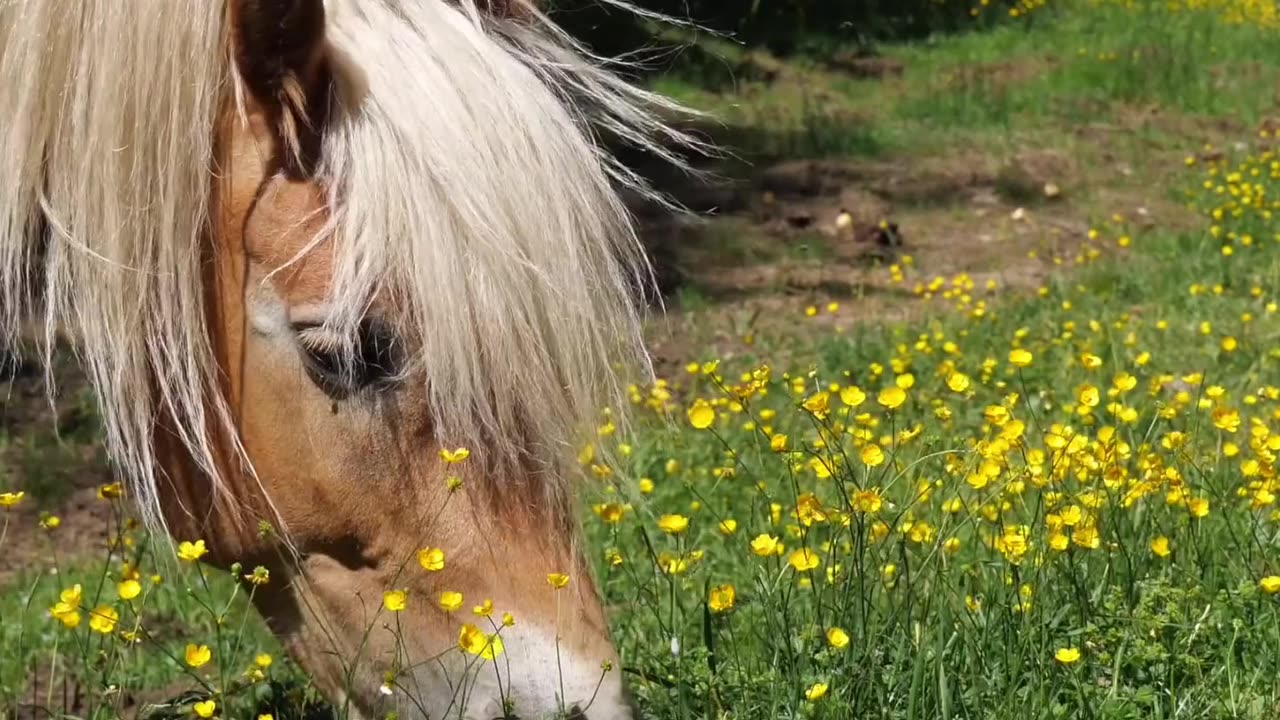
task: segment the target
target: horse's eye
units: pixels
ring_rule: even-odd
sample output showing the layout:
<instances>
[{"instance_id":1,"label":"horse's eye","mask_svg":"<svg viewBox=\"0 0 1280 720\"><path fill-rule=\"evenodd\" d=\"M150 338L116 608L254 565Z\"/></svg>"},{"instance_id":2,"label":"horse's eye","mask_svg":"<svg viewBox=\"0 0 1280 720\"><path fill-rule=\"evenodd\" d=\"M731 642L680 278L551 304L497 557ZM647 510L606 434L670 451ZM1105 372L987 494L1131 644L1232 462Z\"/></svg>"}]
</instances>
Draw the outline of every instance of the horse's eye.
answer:
<instances>
[{"instance_id":1,"label":"horse's eye","mask_svg":"<svg viewBox=\"0 0 1280 720\"><path fill-rule=\"evenodd\" d=\"M322 326L309 324L295 324L294 329L297 334L303 355L304 364L309 376L315 384L332 397L340 399L356 392L391 381L398 371L398 349L394 336L384 325L366 319L359 327L354 347L345 347L334 339Z\"/></svg>"}]
</instances>

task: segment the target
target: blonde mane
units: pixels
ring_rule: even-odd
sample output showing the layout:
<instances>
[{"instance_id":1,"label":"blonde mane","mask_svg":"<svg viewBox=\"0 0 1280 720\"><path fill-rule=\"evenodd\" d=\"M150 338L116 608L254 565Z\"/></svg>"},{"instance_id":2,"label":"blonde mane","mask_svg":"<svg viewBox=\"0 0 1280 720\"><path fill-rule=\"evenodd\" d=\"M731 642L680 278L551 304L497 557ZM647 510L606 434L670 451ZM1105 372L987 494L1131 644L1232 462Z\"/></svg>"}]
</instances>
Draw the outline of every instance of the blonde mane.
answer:
<instances>
[{"instance_id":1,"label":"blonde mane","mask_svg":"<svg viewBox=\"0 0 1280 720\"><path fill-rule=\"evenodd\" d=\"M331 323L350 331L377 293L394 295L430 380L424 391L444 444L470 446L503 467L534 468L557 484L566 479L578 436L604 406L622 404L618 367L646 367L635 291L648 284L647 265L617 190L644 184L606 155L594 134L599 129L664 155L663 143L696 144L658 121L654 111L677 107L618 79L529 5L520 20L486 18L471 0L327 0L327 37L337 78L318 176L330 194L332 248L338 269ZM0 0L0 321L5 342L15 343L28 316L42 319L42 354L47 362L60 327L72 338L98 394L112 457L130 480L147 521L161 526L157 485L162 473L151 448L160 422L177 435L216 488L222 487L211 438L232 428L211 346L203 271L208 251L216 128L221 114L239 103L228 43L225 3L208 0Z\"/></svg>"}]
</instances>

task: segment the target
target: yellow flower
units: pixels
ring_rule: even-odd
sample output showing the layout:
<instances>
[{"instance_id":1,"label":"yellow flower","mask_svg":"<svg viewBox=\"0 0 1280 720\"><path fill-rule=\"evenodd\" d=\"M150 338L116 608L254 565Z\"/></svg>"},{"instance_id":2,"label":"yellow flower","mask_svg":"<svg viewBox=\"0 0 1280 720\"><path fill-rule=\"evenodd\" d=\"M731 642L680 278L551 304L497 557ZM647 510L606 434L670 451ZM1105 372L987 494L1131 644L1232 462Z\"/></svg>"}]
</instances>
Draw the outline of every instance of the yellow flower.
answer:
<instances>
[{"instance_id":1,"label":"yellow flower","mask_svg":"<svg viewBox=\"0 0 1280 720\"><path fill-rule=\"evenodd\" d=\"M861 389L856 386L850 386L840 390L840 398L843 404L851 408L855 408L861 405L866 399L866 395Z\"/></svg>"},{"instance_id":2,"label":"yellow flower","mask_svg":"<svg viewBox=\"0 0 1280 720\"><path fill-rule=\"evenodd\" d=\"M1223 408L1219 408L1213 412L1212 419L1214 426L1220 430L1230 433L1235 433L1239 429L1241 422L1240 416L1238 412L1234 410Z\"/></svg>"},{"instance_id":3,"label":"yellow flower","mask_svg":"<svg viewBox=\"0 0 1280 720\"><path fill-rule=\"evenodd\" d=\"M1150 544L1151 551L1157 556L1161 558L1167 558L1171 553L1170 540L1164 536L1159 536L1152 540Z\"/></svg>"},{"instance_id":4,"label":"yellow flower","mask_svg":"<svg viewBox=\"0 0 1280 720\"><path fill-rule=\"evenodd\" d=\"M896 385L885 388L880 392L877 399L880 404L887 409L893 410L901 406L906 400L906 392L901 388Z\"/></svg>"},{"instance_id":5,"label":"yellow flower","mask_svg":"<svg viewBox=\"0 0 1280 720\"><path fill-rule=\"evenodd\" d=\"M503 626L509 627L514 626L515 622L514 616L509 612L504 612L503 616L502 621Z\"/></svg>"},{"instance_id":6,"label":"yellow flower","mask_svg":"<svg viewBox=\"0 0 1280 720\"><path fill-rule=\"evenodd\" d=\"M806 492L799 496L796 505L795 516L805 527L809 527L815 523L822 523L828 521L827 512L820 501L812 492Z\"/></svg>"},{"instance_id":7,"label":"yellow flower","mask_svg":"<svg viewBox=\"0 0 1280 720\"><path fill-rule=\"evenodd\" d=\"M1065 665L1070 665L1080 660L1081 654L1077 648L1071 647L1064 647L1056 650L1054 656L1058 662Z\"/></svg>"},{"instance_id":8,"label":"yellow flower","mask_svg":"<svg viewBox=\"0 0 1280 720\"><path fill-rule=\"evenodd\" d=\"M1100 400L1100 393L1097 387L1090 385L1085 385L1079 389L1078 399L1081 405L1091 408L1098 407Z\"/></svg>"},{"instance_id":9,"label":"yellow flower","mask_svg":"<svg viewBox=\"0 0 1280 720\"><path fill-rule=\"evenodd\" d=\"M260 653L255 656L255 665L263 669L269 668L273 661L272 656L267 653Z\"/></svg>"},{"instance_id":10,"label":"yellow flower","mask_svg":"<svg viewBox=\"0 0 1280 720\"><path fill-rule=\"evenodd\" d=\"M641 478L638 483L639 491L643 494L649 494L653 492L655 486L653 480L649 478Z\"/></svg>"},{"instance_id":11,"label":"yellow flower","mask_svg":"<svg viewBox=\"0 0 1280 720\"><path fill-rule=\"evenodd\" d=\"M270 572L265 566L256 566L251 573L243 576L246 581L253 585L258 586L266 585L270 579Z\"/></svg>"},{"instance_id":12,"label":"yellow flower","mask_svg":"<svg viewBox=\"0 0 1280 720\"><path fill-rule=\"evenodd\" d=\"M1084 511L1077 505L1071 505L1063 508L1059 515L1061 524L1068 527L1072 527L1081 523L1084 518Z\"/></svg>"},{"instance_id":13,"label":"yellow flower","mask_svg":"<svg viewBox=\"0 0 1280 720\"><path fill-rule=\"evenodd\" d=\"M714 423L716 414L714 409L706 400L699 398L694 403L688 410L687 414L690 424L696 429L708 429Z\"/></svg>"},{"instance_id":14,"label":"yellow flower","mask_svg":"<svg viewBox=\"0 0 1280 720\"><path fill-rule=\"evenodd\" d=\"M142 586L137 580L127 579L120 582L117 587L118 594L121 599L126 601L134 599L141 593Z\"/></svg>"},{"instance_id":15,"label":"yellow flower","mask_svg":"<svg viewBox=\"0 0 1280 720\"><path fill-rule=\"evenodd\" d=\"M117 482L100 486L97 491L98 498L102 500L108 500L120 498L123 494L123 489L121 483Z\"/></svg>"},{"instance_id":16,"label":"yellow flower","mask_svg":"<svg viewBox=\"0 0 1280 720\"><path fill-rule=\"evenodd\" d=\"M822 457L812 457L809 462L808 465L819 479L825 479L830 477L832 473L832 467L826 463Z\"/></svg>"},{"instance_id":17,"label":"yellow flower","mask_svg":"<svg viewBox=\"0 0 1280 720\"><path fill-rule=\"evenodd\" d=\"M885 461L885 456L881 448L875 444L868 444L861 449L860 454L860 458L864 464L870 467L875 467L880 465Z\"/></svg>"},{"instance_id":18,"label":"yellow flower","mask_svg":"<svg viewBox=\"0 0 1280 720\"><path fill-rule=\"evenodd\" d=\"M494 660L504 652L503 642L498 634L487 635L473 624L464 624L460 631L458 644L464 651L487 660Z\"/></svg>"},{"instance_id":19,"label":"yellow flower","mask_svg":"<svg viewBox=\"0 0 1280 720\"><path fill-rule=\"evenodd\" d=\"M200 668L209 662L212 657L212 650L206 645L202 645L188 644L185 649L185 661L187 665L193 668Z\"/></svg>"},{"instance_id":20,"label":"yellow flower","mask_svg":"<svg viewBox=\"0 0 1280 720\"><path fill-rule=\"evenodd\" d=\"M82 586L77 583L71 587L64 589L60 592L59 599L64 603L78 607L82 599Z\"/></svg>"},{"instance_id":21,"label":"yellow flower","mask_svg":"<svg viewBox=\"0 0 1280 720\"><path fill-rule=\"evenodd\" d=\"M877 490L860 490L855 493L852 499L852 504L854 509L860 512L871 514L879 512L883 505L883 499Z\"/></svg>"},{"instance_id":22,"label":"yellow flower","mask_svg":"<svg viewBox=\"0 0 1280 720\"><path fill-rule=\"evenodd\" d=\"M829 413L830 403L830 394L824 391L815 394L804 401L802 405L804 409L819 419L825 419Z\"/></svg>"},{"instance_id":23,"label":"yellow flower","mask_svg":"<svg viewBox=\"0 0 1280 720\"><path fill-rule=\"evenodd\" d=\"M829 685L824 682L817 682L805 690L805 698L812 702L816 702L826 696L829 690Z\"/></svg>"},{"instance_id":24,"label":"yellow flower","mask_svg":"<svg viewBox=\"0 0 1280 720\"><path fill-rule=\"evenodd\" d=\"M1009 360L1010 364L1018 368L1024 368L1030 366L1033 360L1033 354L1024 349L1014 349L1009 354Z\"/></svg>"},{"instance_id":25,"label":"yellow flower","mask_svg":"<svg viewBox=\"0 0 1280 720\"><path fill-rule=\"evenodd\" d=\"M969 389L971 382L968 376L959 372L952 372L947 379L947 384L950 389L957 393L962 393Z\"/></svg>"},{"instance_id":26,"label":"yellow flower","mask_svg":"<svg viewBox=\"0 0 1280 720\"><path fill-rule=\"evenodd\" d=\"M1259 584L1260 588L1267 594L1275 594L1280 593L1280 575L1271 575L1260 579Z\"/></svg>"},{"instance_id":27,"label":"yellow flower","mask_svg":"<svg viewBox=\"0 0 1280 720\"><path fill-rule=\"evenodd\" d=\"M1030 529L1026 526L1009 526L1004 533L996 538L996 550L1002 554L1010 564L1019 564L1030 549Z\"/></svg>"},{"instance_id":28,"label":"yellow flower","mask_svg":"<svg viewBox=\"0 0 1280 720\"><path fill-rule=\"evenodd\" d=\"M1078 546L1090 549L1097 549L1100 545L1100 536L1097 529L1093 524L1088 525L1084 525L1074 528L1072 535L1072 541Z\"/></svg>"},{"instance_id":29,"label":"yellow flower","mask_svg":"<svg viewBox=\"0 0 1280 720\"><path fill-rule=\"evenodd\" d=\"M80 625L81 619L81 614L74 607L61 602L56 604L51 611L51 615L62 623L67 629L74 629Z\"/></svg>"},{"instance_id":30,"label":"yellow flower","mask_svg":"<svg viewBox=\"0 0 1280 720\"><path fill-rule=\"evenodd\" d=\"M789 564L798 572L806 572L815 569L821 565L820 559L816 553L806 547L792 552L788 560Z\"/></svg>"},{"instance_id":31,"label":"yellow flower","mask_svg":"<svg viewBox=\"0 0 1280 720\"><path fill-rule=\"evenodd\" d=\"M82 589L80 584L61 590L59 600L50 610L50 615L62 623L66 628L73 629L79 626L81 619L79 609L82 598Z\"/></svg>"},{"instance_id":32,"label":"yellow flower","mask_svg":"<svg viewBox=\"0 0 1280 720\"><path fill-rule=\"evenodd\" d=\"M470 455L470 450L462 446L454 449L449 449L445 448L440 450L439 454L442 460L447 464L458 464L468 459Z\"/></svg>"},{"instance_id":33,"label":"yellow flower","mask_svg":"<svg viewBox=\"0 0 1280 720\"><path fill-rule=\"evenodd\" d=\"M440 593L438 602L439 606L447 612L452 612L461 608L463 604L463 596L460 592L452 591L444 591Z\"/></svg>"},{"instance_id":34,"label":"yellow flower","mask_svg":"<svg viewBox=\"0 0 1280 720\"><path fill-rule=\"evenodd\" d=\"M1136 387L1137 383L1137 378L1130 374L1126 373L1120 373L1113 379L1113 384L1116 389L1122 392L1126 392Z\"/></svg>"},{"instance_id":35,"label":"yellow flower","mask_svg":"<svg viewBox=\"0 0 1280 720\"><path fill-rule=\"evenodd\" d=\"M839 649L843 649L850 643L850 639L848 635L842 628L836 627L832 627L827 632L826 636L829 644L834 648Z\"/></svg>"},{"instance_id":36,"label":"yellow flower","mask_svg":"<svg viewBox=\"0 0 1280 720\"><path fill-rule=\"evenodd\" d=\"M549 573L547 576L547 582L555 589L561 589L567 586L570 581L570 576L566 574L556 573Z\"/></svg>"},{"instance_id":37,"label":"yellow flower","mask_svg":"<svg viewBox=\"0 0 1280 720\"><path fill-rule=\"evenodd\" d=\"M274 716L268 713L266 714L262 714L258 715L257 720L274 720Z\"/></svg>"},{"instance_id":38,"label":"yellow flower","mask_svg":"<svg viewBox=\"0 0 1280 720\"><path fill-rule=\"evenodd\" d=\"M211 718L216 712L216 702L210 699L194 703L193 710L196 715L201 718Z\"/></svg>"},{"instance_id":39,"label":"yellow flower","mask_svg":"<svg viewBox=\"0 0 1280 720\"><path fill-rule=\"evenodd\" d=\"M737 521L731 518L727 518L719 523L718 528L721 533L726 536L732 535L736 532L738 525Z\"/></svg>"},{"instance_id":40,"label":"yellow flower","mask_svg":"<svg viewBox=\"0 0 1280 720\"><path fill-rule=\"evenodd\" d=\"M119 619L119 615L115 609L105 605L101 605L90 612L90 628L95 631L102 634L108 634L113 631Z\"/></svg>"},{"instance_id":41,"label":"yellow flower","mask_svg":"<svg viewBox=\"0 0 1280 720\"><path fill-rule=\"evenodd\" d=\"M384 592L383 597L383 605L385 609L391 612L399 612L405 610L407 606L407 592L404 590L394 590Z\"/></svg>"},{"instance_id":42,"label":"yellow flower","mask_svg":"<svg viewBox=\"0 0 1280 720\"><path fill-rule=\"evenodd\" d=\"M789 439L787 435L783 434L774 434L770 440L770 447L773 452L780 453L786 451Z\"/></svg>"},{"instance_id":43,"label":"yellow flower","mask_svg":"<svg viewBox=\"0 0 1280 720\"><path fill-rule=\"evenodd\" d=\"M201 539L193 542L183 541L179 544L178 554L183 561L193 562L197 561L207 553L207 549L204 541Z\"/></svg>"},{"instance_id":44,"label":"yellow flower","mask_svg":"<svg viewBox=\"0 0 1280 720\"><path fill-rule=\"evenodd\" d=\"M714 613L724 613L733 609L736 601L736 590L732 584L725 584L711 588L709 595L708 605Z\"/></svg>"},{"instance_id":45,"label":"yellow flower","mask_svg":"<svg viewBox=\"0 0 1280 720\"><path fill-rule=\"evenodd\" d=\"M486 599L483 604L473 607L473 614L480 617L491 617L494 607L492 599Z\"/></svg>"},{"instance_id":46,"label":"yellow flower","mask_svg":"<svg viewBox=\"0 0 1280 720\"><path fill-rule=\"evenodd\" d=\"M437 572L443 570L445 566L445 555L442 549L428 547L419 550L417 556L420 566L424 569L431 572Z\"/></svg>"},{"instance_id":47,"label":"yellow flower","mask_svg":"<svg viewBox=\"0 0 1280 720\"><path fill-rule=\"evenodd\" d=\"M679 575L684 573L689 569L691 557L683 555L677 555L664 551L658 556L658 565L664 574L673 575Z\"/></svg>"},{"instance_id":48,"label":"yellow flower","mask_svg":"<svg viewBox=\"0 0 1280 720\"><path fill-rule=\"evenodd\" d=\"M1208 498L1192 498L1187 501L1187 507L1193 517L1198 518L1206 517L1210 511L1210 506Z\"/></svg>"},{"instance_id":49,"label":"yellow flower","mask_svg":"<svg viewBox=\"0 0 1280 720\"><path fill-rule=\"evenodd\" d=\"M762 533L751 541L751 549L757 556L764 557L769 557L782 554L784 548L777 538L766 533Z\"/></svg>"},{"instance_id":50,"label":"yellow flower","mask_svg":"<svg viewBox=\"0 0 1280 720\"><path fill-rule=\"evenodd\" d=\"M14 507L22 501L25 496L25 491L19 491L17 492L6 492L0 493L0 507L8 509Z\"/></svg>"},{"instance_id":51,"label":"yellow flower","mask_svg":"<svg viewBox=\"0 0 1280 720\"><path fill-rule=\"evenodd\" d=\"M662 515L658 522L658 526L661 530L670 535L678 535L683 533L688 529L689 523L689 519L683 515L675 514Z\"/></svg>"},{"instance_id":52,"label":"yellow flower","mask_svg":"<svg viewBox=\"0 0 1280 720\"><path fill-rule=\"evenodd\" d=\"M1081 356L1081 364L1087 369L1093 370L1102 366L1103 362L1101 358L1090 353L1086 353Z\"/></svg>"}]
</instances>

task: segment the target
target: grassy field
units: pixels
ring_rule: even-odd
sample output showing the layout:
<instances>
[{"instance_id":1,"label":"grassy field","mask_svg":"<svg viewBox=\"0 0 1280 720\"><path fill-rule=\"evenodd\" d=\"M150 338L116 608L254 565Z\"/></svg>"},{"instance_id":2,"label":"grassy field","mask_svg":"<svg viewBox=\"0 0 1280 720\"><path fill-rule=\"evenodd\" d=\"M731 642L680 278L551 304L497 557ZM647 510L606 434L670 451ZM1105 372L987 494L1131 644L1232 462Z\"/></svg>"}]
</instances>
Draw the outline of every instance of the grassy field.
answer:
<instances>
[{"instance_id":1,"label":"grassy field","mask_svg":"<svg viewBox=\"0 0 1280 720\"><path fill-rule=\"evenodd\" d=\"M583 515L603 592L616 613L613 628L645 718L1274 718L1280 708L1280 263L1280 35L1274 5L1251 2L1055 2L1049 0L980 32L882 49L842 70L830 58L777 58L709 40L655 86L723 119L722 135L756 168L791 158L835 160L844 168L894 168L894 179L931 163L990 166L995 199L980 205L928 196L897 198L892 216L929 251L902 250L837 285L764 289L769 298L718 295L710 276L692 275L654 334L685 334L657 385L633 388L634 427L625 434L603 417L599 441L610 453L583 453L585 470L600 480L585 496ZM159 702L164 717L331 717L247 608L252 567L228 573L170 560L131 523L112 484L94 491L103 531L86 539L51 518L64 499L27 457L67 465L68 441L4 436L6 494L0 554L22 549L22 563L0 579L0 707L36 706L78 717L111 718ZM813 270L837 263L819 232L803 252L777 249L744 215L719 218L695 250L747 262ZM1066 158L1045 176L1008 174L1029 151ZM989 234L992 251L963 244Z\"/></svg>"}]
</instances>

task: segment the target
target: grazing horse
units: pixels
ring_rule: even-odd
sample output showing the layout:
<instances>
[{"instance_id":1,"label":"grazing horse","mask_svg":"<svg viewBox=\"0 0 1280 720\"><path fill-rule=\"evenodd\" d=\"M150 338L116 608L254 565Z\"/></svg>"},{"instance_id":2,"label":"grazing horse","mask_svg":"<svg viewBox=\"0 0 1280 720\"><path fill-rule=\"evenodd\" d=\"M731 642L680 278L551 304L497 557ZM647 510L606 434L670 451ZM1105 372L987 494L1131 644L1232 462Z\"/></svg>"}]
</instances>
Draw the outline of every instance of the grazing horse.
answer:
<instances>
[{"instance_id":1,"label":"grazing horse","mask_svg":"<svg viewBox=\"0 0 1280 720\"><path fill-rule=\"evenodd\" d=\"M0 0L0 318L9 343L35 317L46 361L60 332L70 335L99 397L108 446L146 522L179 540L204 539L214 564L266 565L272 580L255 594L256 606L293 656L335 703L354 717L532 717L627 718L631 716L603 607L579 547L572 490L577 450L603 407L621 407L619 367L646 370L637 293L649 276L619 191L643 185L600 148L602 133L655 151L690 140L656 119L676 107L623 81L553 25L530 0ZM502 653L460 649L460 629L469 620L502 640ZM468 608L451 614L437 600L443 591L462 593ZM492 600L492 624L466 610ZM403 611L383 599L389 590L405 591ZM415 553L429 546L439 553L420 567Z\"/></svg>"}]
</instances>

